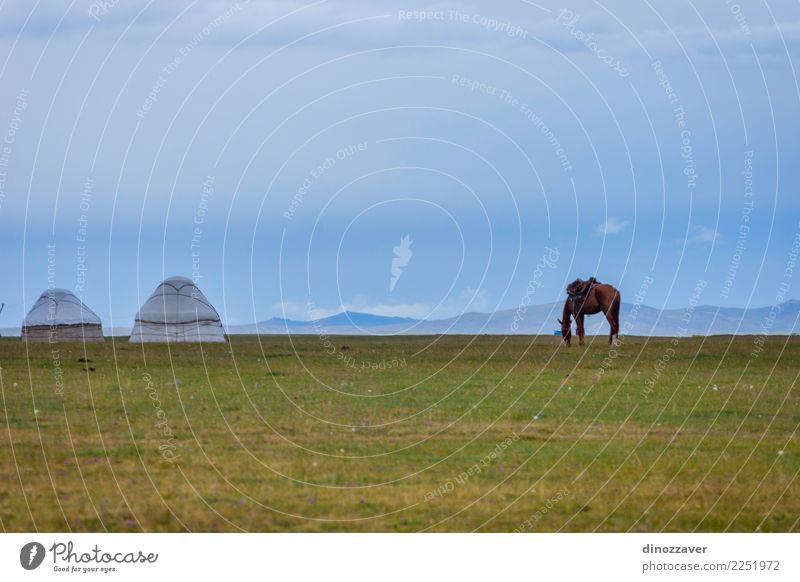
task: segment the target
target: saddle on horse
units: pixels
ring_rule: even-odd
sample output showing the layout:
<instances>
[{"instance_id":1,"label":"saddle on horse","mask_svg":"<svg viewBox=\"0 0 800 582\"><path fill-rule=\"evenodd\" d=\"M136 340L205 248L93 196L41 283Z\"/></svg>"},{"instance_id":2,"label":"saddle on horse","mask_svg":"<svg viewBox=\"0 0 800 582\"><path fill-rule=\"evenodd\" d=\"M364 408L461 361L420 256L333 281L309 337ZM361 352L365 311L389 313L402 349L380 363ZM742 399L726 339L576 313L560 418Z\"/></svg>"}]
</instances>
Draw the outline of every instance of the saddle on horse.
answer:
<instances>
[{"instance_id":1,"label":"saddle on horse","mask_svg":"<svg viewBox=\"0 0 800 582\"><path fill-rule=\"evenodd\" d=\"M579 278L566 287L566 289L568 296L572 302L573 308L573 316L577 318L588 295L594 286L601 284L595 277L591 277L585 281Z\"/></svg>"}]
</instances>

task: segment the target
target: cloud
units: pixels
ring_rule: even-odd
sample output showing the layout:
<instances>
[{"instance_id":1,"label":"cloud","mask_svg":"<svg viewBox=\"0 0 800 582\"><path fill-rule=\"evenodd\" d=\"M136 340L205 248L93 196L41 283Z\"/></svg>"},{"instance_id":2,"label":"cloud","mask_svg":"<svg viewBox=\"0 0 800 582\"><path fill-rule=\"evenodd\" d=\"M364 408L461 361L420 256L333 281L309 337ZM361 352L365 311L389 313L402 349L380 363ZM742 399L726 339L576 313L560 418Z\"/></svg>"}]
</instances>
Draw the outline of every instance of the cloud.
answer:
<instances>
[{"instance_id":1,"label":"cloud","mask_svg":"<svg viewBox=\"0 0 800 582\"><path fill-rule=\"evenodd\" d=\"M595 230L595 233L600 236L606 236L619 233L625 230L630 223L628 220L620 220L611 216L606 222L598 225Z\"/></svg>"},{"instance_id":2,"label":"cloud","mask_svg":"<svg viewBox=\"0 0 800 582\"><path fill-rule=\"evenodd\" d=\"M459 294L460 301L458 302L460 306L457 310L458 314L469 312L482 312L486 311L490 308L490 304L487 292L484 290L478 290L468 287Z\"/></svg>"},{"instance_id":3,"label":"cloud","mask_svg":"<svg viewBox=\"0 0 800 582\"><path fill-rule=\"evenodd\" d=\"M325 308L312 303L289 301L272 305L270 317L284 318L302 321L321 319L338 314L344 311L366 313L388 317L407 317L420 320L431 319L444 319L470 312L486 312L491 310L491 305L487 291L467 287L439 306L424 302L408 303L396 303L374 302L363 296L356 297L353 301L342 304L334 308Z\"/></svg>"},{"instance_id":4,"label":"cloud","mask_svg":"<svg viewBox=\"0 0 800 582\"><path fill-rule=\"evenodd\" d=\"M300 0L199 0L189 6L177 0L162 0L144 7L142 3L117 0L56 0L34 3L11 0L0 5L0 36L14 37L19 34L45 38L55 35L81 34L88 31L117 35L131 24L126 40L148 44L162 33L161 42L185 43L228 11L236 11L236 18L226 19L207 44L230 46L253 34L247 46L279 46L311 33L302 45L347 49L404 44L452 44L458 46L532 51L542 49L541 41L562 53L588 53L586 43L576 39L559 9L539 8L523 3L506 5L488 18L484 4L475 0L452 0L446 3L423 0L408 0L400 5L390 0L309 2ZM731 10L708 10L702 23L688 10L669 10L669 28L633 10L623 16L626 30L605 10L589 0L574 0L568 11L577 18L574 29L591 36L604 53L630 58L641 53L640 42L656 55L681 54L684 47L690 54L717 55L717 44L725 51L769 53L785 53L784 39L791 50L800 37L800 25L793 2L773 1L770 11L749 9L740 23ZM400 17L401 13L430 15L426 18Z\"/></svg>"},{"instance_id":5,"label":"cloud","mask_svg":"<svg viewBox=\"0 0 800 582\"><path fill-rule=\"evenodd\" d=\"M711 243L722 237L715 229L701 225L691 225L687 241L689 243L693 243L700 244Z\"/></svg>"},{"instance_id":6,"label":"cloud","mask_svg":"<svg viewBox=\"0 0 800 582\"><path fill-rule=\"evenodd\" d=\"M421 302L410 304L386 304L380 303L371 305L355 304L344 304L339 311L354 311L363 312L388 317L408 317L416 319L424 319L430 317L432 308L429 304Z\"/></svg>"},{"instance_id":7,"label":"cloud","mask_svg":"<svg viewBox=\"0 0 800 582\"><path fill-rule=\"evenodd\" d=\"M399 5L391 0L374 0L368 3L355 0L318 1L286 0L241 0L234 2L219 0L199 0L190 6L177 0L162 0L144 8L141 3L116 0L78 0L74 2L58 0L37 4L13 0L0 7L0 36L26 35L44 37L81 34L90 30L118 34L120 30L132 26L127 39L147 43L158 37L164 42L184 43L227 12L234 11L238 17L227 20L210 42L228 47L253 34L247 46L279 46L309 35L303 42L303 46L320 46L344 49L410 44L453 43L462 46L514 44L525 46L523 33L535 27L552 28L550 13L540 10L507 9L496 20L485 17L480 4L472 1L455 1L445 4L432 4L426 0L410 0ZM515 36L507 30L515 25L521 32Z\"/></svg>"},{"instance_id":8,"label":"cloud","mask_svg":"<svg viewBox=\"0 0 800 582\"><path fill-rule=\"evenodd\" d=\"M683 48L701 55L719 56L719 51L743 53L751 55L754 49L760 55L779 53L786 54L785 41L789 47L800 38L800 21L787 21L765 24L748 24L745 20L739 27L727 26L707 29L703 27L685 25L669 28L650 29L638 33L639 39L652 50L658 50L660 54L681 52Z\"/></svg>"},{"instance_id":9,"label":"cloud","mask_svg":"<svg viewBox=\"0 0 800 582\"><path fill-rule=\"evenodd\" d=\"M338 313L338 310L325 309L315 305L312 305L306 302L290 301L284 301L286 302L273 304L271 308L271 317L290 319L301 321L310 320L314 318L323 318Z\"/></svg>"}]
</instances>

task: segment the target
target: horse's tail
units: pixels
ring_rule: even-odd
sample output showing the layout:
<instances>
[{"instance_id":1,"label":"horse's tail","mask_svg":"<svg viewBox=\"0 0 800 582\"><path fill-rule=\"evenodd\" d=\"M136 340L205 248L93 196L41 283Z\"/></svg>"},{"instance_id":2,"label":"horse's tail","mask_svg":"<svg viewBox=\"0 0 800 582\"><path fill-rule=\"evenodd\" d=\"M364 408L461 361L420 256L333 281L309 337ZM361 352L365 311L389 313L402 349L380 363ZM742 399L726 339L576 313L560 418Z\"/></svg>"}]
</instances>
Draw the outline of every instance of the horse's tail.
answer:
<instances>
[{"instance_id":1,"label":"horse's tail","mask_svg":"<svg viewBox=\"0 0 800 582\"><path fill-rule=\"evenodd\" d=\"M619 327L621 304L621 293L616 288L614 297L612 301L611 310L612 319L615 324L616 330L616 336L619 332Z\"/></svg>"}]
</instances>

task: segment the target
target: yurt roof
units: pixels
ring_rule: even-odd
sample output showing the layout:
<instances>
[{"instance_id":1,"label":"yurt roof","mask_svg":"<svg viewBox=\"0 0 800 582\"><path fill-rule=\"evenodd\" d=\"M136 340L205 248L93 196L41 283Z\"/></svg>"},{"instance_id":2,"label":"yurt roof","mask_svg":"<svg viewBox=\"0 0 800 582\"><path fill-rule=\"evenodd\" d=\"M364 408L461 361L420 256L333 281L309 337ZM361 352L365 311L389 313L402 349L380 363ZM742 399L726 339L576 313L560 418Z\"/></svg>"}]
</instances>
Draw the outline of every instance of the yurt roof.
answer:
<instances>
[{"instance_id":1,"label":"yurt roof","mask_svg":"<svg viewBox=\"0 0 800 582\"><path fill-rule=\"evenodd\" d=\"M156 289L151 296L138 312L136 320L144 323L175 324L209 321L218 322L220 319L218 313L191 279L184 277L176 276L164 280Z\"/></svg>"},{"instance_id":2,"label":"yurt roof","mask_svg":"<svg viewBox=\"0 0 800 582\"><path fill-rule=\"evenodd\" d=\"M23 327L51 325L75 325L79 324L90 325L101 325L101 319L70 291L63 289L49 289L42 293L23 321Z\"/></svg>"}]
</instances>

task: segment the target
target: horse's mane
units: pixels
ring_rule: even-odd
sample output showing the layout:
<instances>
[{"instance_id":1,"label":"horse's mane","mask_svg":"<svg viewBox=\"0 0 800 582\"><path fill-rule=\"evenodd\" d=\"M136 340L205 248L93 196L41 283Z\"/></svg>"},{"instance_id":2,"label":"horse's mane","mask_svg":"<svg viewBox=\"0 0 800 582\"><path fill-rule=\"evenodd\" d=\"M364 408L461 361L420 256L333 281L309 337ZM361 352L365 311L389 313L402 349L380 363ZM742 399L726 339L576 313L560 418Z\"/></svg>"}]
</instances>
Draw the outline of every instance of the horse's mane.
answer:
<instances>
[{"instance_id":1,"label":"horse's mane","mask_svg":"<svg viewBox=\"0 0 800 582\"><path fill-rule=\"evenodd\" d=\"M589 279L585 280L579 278L574 281L567 286L566 290L569 295L577 295L583 292L587 291L594 285L602 284L594 277L590 277Z\"/></svg>"}]
</instances>

